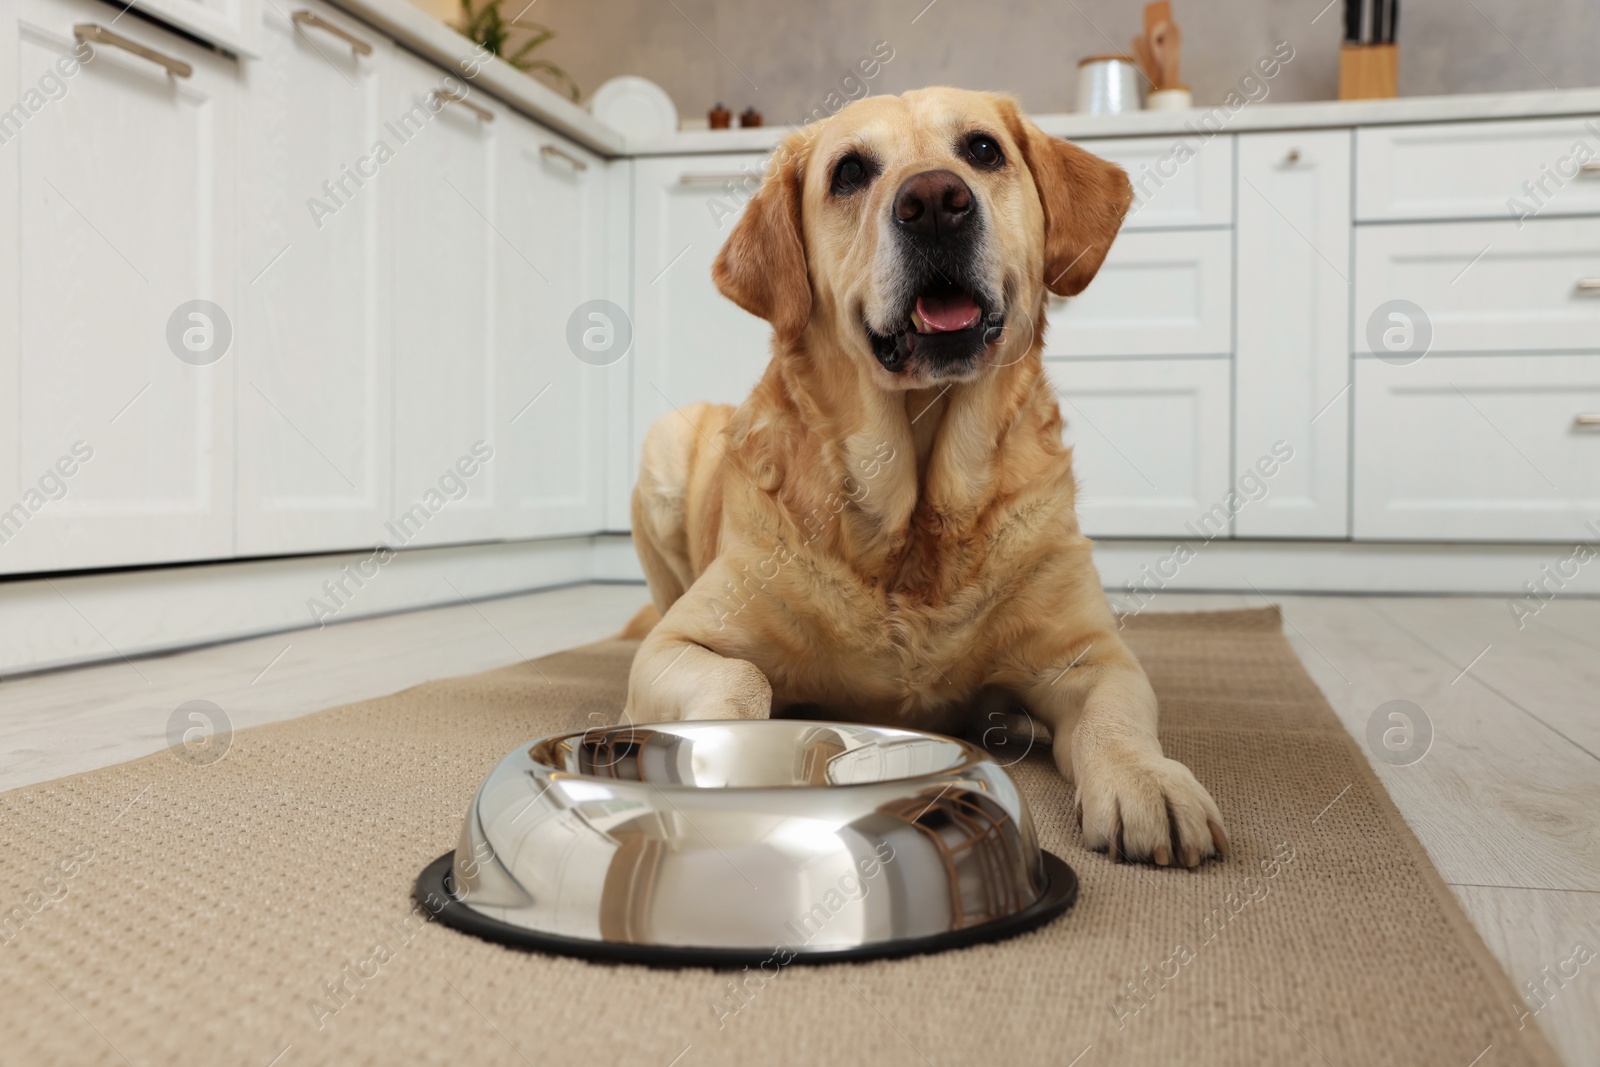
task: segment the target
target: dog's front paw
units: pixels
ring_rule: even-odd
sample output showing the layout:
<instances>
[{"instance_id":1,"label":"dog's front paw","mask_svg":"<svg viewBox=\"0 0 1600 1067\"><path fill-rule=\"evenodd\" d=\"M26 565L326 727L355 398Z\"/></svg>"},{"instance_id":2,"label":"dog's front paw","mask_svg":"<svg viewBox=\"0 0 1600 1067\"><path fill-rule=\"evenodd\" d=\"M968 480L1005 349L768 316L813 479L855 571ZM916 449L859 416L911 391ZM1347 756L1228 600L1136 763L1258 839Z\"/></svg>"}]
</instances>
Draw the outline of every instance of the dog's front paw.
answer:
<instances>
[{"instance_id":1,"label":"dog's front paw","mask_svg":"<svg viewBox=\"0 0 1600 1067\"><path fill-rule=\"evenodd\" d=\"M1087 848L1108 851L1112 859L1151 861L1165 867L1175 860L1193 868L1207 857L1228 854L1229 845L1220 812L1213 799L1185 765L1157 754L1102 754L1077 766L1075 812Z\"/></svg>"},{"instance_id":2,"label":"dog's front paw","mask_svg":"<svg viewBox=\"0 0 1600 1067\"><path fill-rule=\"evenodd\" d=\"M771 714L772 688L766 676L752 664L744 660L725 659L704 673L683 707L682 718L688 720L750 719L769 718Z\"/></svg>"}]
</instances>

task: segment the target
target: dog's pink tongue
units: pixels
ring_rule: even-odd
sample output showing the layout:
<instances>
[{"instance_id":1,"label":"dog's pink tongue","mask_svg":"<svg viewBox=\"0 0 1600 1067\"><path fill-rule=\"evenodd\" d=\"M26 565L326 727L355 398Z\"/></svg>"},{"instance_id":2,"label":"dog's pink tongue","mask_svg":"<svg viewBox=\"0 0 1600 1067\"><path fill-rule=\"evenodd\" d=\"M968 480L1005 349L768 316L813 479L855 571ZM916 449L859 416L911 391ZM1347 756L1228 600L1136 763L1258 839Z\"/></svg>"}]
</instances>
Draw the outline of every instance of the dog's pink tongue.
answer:
<instances>
[{"instance_id":1,"label":"dog's pink tongue","mask_svg":"<svg viewBox=\"0 0 1600 1067\"><path fill-rule=\"evenodd\" d=\"M947 296L919 297L916 307L918 315L931 331L944 332L964 330L976 324L981 316L980 310L971 297L963 293Z\"/></svg>"}]
</instances>

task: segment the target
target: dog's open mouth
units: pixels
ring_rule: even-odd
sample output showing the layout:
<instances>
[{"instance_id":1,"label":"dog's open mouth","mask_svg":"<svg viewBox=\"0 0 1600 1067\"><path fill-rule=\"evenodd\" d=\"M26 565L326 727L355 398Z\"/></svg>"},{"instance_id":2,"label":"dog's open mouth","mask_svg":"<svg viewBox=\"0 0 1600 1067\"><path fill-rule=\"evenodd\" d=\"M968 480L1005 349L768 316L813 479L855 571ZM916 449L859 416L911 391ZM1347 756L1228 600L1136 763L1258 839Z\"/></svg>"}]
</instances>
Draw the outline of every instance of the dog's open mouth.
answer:
<instances>
[{"instance_id":1,"label":"dog's open mouth","mask_svg":"<svg viewBox=\"0 0 1600 1067\"><path fill-rule=\"evenodd\" d=\"M938 289L932 289L918 296L910 316L911 327L917 334L944 333L960 331L974 327L982 319L982 311L971 295L958 286L943 286Z\"/></svg>"},{"instance_id":2,"label":"dog's open mouth","mask_svg":"<svg viewBox=\"0 0 1600 1067\"><path fill-rule=\"evenodd\" d=\"M1004 314L987 310L981 298L963 286L942 279L927 286L914 299L905 314L903 327L892 334L880 333L868 326L867 331L875 356L886 369L896 372L904 369L915 358L937 371L953 364L972 361L986 345L998 340L1003 330Z\"/></svg>"}]
</instances>

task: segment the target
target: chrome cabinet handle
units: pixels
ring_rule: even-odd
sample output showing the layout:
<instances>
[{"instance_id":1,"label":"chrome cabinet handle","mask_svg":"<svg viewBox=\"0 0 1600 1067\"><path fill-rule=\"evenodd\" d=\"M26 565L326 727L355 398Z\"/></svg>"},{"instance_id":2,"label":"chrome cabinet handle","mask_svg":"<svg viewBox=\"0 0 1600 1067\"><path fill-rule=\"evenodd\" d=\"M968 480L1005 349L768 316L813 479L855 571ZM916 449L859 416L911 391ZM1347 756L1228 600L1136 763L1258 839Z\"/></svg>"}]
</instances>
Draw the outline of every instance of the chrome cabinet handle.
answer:
<instances>
[{"instance_id":1,"label":"chrome cabinet handle","mask_svg":"<svg viewBox=\"0 0 1600 1067\"><path fill-rule=\"evenodd\" d=\"M541 156L548 158L552 157L561 159L578 171L582 172L588 170L588 164L583 160L571 154L552 144L543 144L540 149Z\"/></svg>"},{"instance_id":2,"label":"chrome cabinet handle","mask_svg":"<svg viewBox=\"0 0 1600 1067\"><path fill-rule=\"evenodd\" d=\"M78 41L117 47L162 66L173 76L180 78L189 78L193 72L192 66L186 62L166 55L137 42L117 34L98 24L75 24L73 28L74 36Z\"/></svg>"},{"instance_id":3,"label":"chrome cabinet handle","mask_svg":"<svg viewBox=\"0 0 1600 1067\"><path fill-rule=\"evenodd\" d=\"M317 28L347 43L355 54L365 56L373 54L373 45L350 33L312 11L303 9L294 11L291 17L293 23L299 26L308 26Z\"/></svg>"},{"instance_id":4,"label":"chrome cabinet handle","mask_svg":"<svg viewBox=\"0 0 1600 1067\"><path fill-rule=\"evenodd\" d=\"M1579 280L1576 284L1577 290L1583 292L1600 292L1600 277L1593 278L1584 278Z\"/></svg>"},{"instance_id":5,"label":"chrome cabinet handle","mask_svg":"<svg viewBox=\"0 0 1600 1067\"><path fill-rule=\"evenodd\" d=\"M444 104L455 104L465 108L471 112L482 122L494 122L495 115L489 110L468 100L464 95L453 91L440 89L435 90L430 94L431 98Z\"/></svg>"},{"instance_id":6,"label":"chrome cabinet handle","mask_svg":"<svg viewBox=\"0 0 1600 1067\"><path fill-rule=\"evenodd\" d=\"M737 182L744 182L753 179L759 182L760 178L759 174L750 174L743 172L691 172L680 175L680 185L698 185L713 184L720 185L730 181Z\"/></svg>"},{"instance_id":7,"label":"chrome cabinet handle","mask_svg":"<svg viewBox=\"0 0 1600 1067\"><path fill-rule=\"evenodd\" d=\"M1573 424L1575 428L1600 428L1600 413L1581 413L1574 417Z\"/></svg>"}]
</instances>

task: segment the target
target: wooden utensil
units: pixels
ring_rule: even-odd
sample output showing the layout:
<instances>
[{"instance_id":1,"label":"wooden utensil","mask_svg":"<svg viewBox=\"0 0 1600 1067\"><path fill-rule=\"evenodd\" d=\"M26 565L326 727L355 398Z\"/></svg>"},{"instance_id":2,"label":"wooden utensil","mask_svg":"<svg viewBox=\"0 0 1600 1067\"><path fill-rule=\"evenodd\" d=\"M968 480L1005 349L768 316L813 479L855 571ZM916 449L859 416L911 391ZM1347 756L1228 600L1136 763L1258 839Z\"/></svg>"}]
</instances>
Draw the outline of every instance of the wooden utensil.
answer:
<instances>
[{"instance_id":1,"label":"wooden utensil","mask_svg":"<svg viewBox=\"0 0 1600 1067\"><path fill-rule=\"evenodd\" d=\"M1146 5L1143 11L1143 27L1146 38L1150 35L1152 30L1161 22L1172 22L1171 7L1169 0L1157 0Z\"/></svg>"},{"instance_id":2,"label":"wooden utensil","mask_svg":"<svg viewBox=\"0 0 1600 1067\"><path fill-rule=\"evenodd\" d=\"M1181 84L1179 78L1181 32L1175 23L1164 21L1156 25L1149 33L1150 47L1157 64L1159 75L1155 80L1157 89L1176 88Z\"/></svg>"},{"instance_id":3,"label":"wooden utensil","mask_svg":"<svg viewBox=\"0 0 1600 1067\"><path fill-rule=\"evenodd\" d=\"M1132 38L1131 47L1136 63L1150 84L1152 91L1181 88L1179 69L1181 41L1181 33L1172 18L1170 0L1157 0L1146 5L1143 12L1143 33Z\"/></svg>"}]
</instances>

